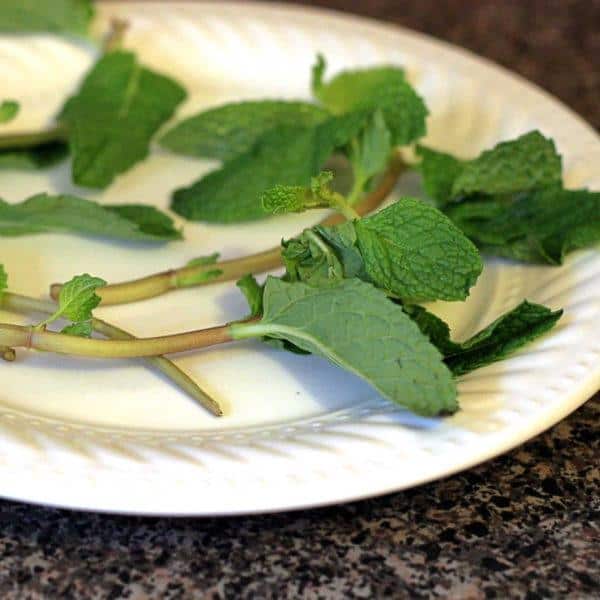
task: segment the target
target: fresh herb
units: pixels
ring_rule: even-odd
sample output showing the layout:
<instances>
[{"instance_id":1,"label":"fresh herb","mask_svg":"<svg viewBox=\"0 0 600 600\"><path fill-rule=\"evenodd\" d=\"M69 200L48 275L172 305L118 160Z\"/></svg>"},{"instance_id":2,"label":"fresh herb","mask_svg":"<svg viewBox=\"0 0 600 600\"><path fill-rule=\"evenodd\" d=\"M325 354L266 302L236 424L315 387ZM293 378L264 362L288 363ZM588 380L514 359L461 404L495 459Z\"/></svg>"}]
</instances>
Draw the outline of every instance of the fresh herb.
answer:
<instances>
[{"instance_id":1,"label":"fresh herb","mask_svg":"<svg viewBox=\"0 0 600 600\"><path fill-rule=\"evenodd\" d=\"M545 137L537 131L533 131L514 140L503 142L491 149L480 154L477 158L467 161L461 161L449 155L424 148L419 149L423 160L421 166L425 188L441 206L453 201L478 194L489 196L527 191L543 187L560 186L562 181L561 157L557 152L553 141Z\"/></svg>"},{"instance_id":2,"label":"fresh herb","mask_svg":"<svg viewBox=\"0 0 600 600\"><path fill-rule=\"evenodd\" d=\"M90 337L92 330L92 312L99 304L101 300L95 292L97 288L107 285L105 280L85 274L74 277L62 287L58 300L58 307L56 311L36 327L43 329L49 324L59 319L69 319L72 323L63 329L61 333L84 337Z\"/></svg>"},{"instance_id":3,"label":"fresh herb","mask_svg":"<svg viewBox=\"0 0 600 600\"><path fill-rule=\"evenodd\" d=\"M455 385L439 354L408 316L371 285L355 280L345 280L319 289L300 283L288 283L269 276L263 295L264 314L259 322L235 324L230 327L233 339L263 336L285 340L304 350L323 357L366 380L385 397L420 414L435 415L444 412L454 412L457 408Z\"/></svg>"},{"instance_id":4,"label":"fresh herb","mask_svg":"<svg viewBox=\"0 0 600 600\"><path fill-rule=\"evenodd\" d=\"M20 106L18 102L10 100L5 100L0 103L0 124L8 122L14 119L17 115L19 111Z\"/></svg>"},{"instance_id":5,"label":"fresh herb","mask_svg":"<svg viewBox=\"0 0 600 600\"><path fill-rule=\"evenodd\" d=\"M454 375L458 376L506 358L523 346L550 330L562 315L563 310L553 311L544 306L524 301L515 308L500 317L481 331L464 342L458 343L451 340L449 327L445 322L421 306L404 306L405 312L416 322L423 334L427 335L444 357L444 361Z\"/></svg>"},{"instance_id":6,"label":"fresh herb","mask_svg":"<svg viewBox=\"0 0 600 600\"><path fill-rule=\"evenodd\" d=\"M0 5L0 33L17 33L40 32L69 33L83 36L87 34L90 22L94 14L92 0L54 0L50 1L44 0L1 0Z\"/></svg>"},{"instance_id":7,"label":"fresh herb","mask_svg":"<svg viewBox=\"0 0 600 600\"><path fill-rule=\"evenodd\" d=\"M304 127L311 127L324 121L330 114L318 105L296 101L278 101L266 100L234 103L213 108L183 120L161 137L160 143L164 148L180 154L221 160L226 162L248 152L263 135L275 127L293 124Z\"/></svg>"},{"instance_id":8,"label":"fresh herb","mask_svg":"<svg viewBox=\"0 0 600 600\"><path fill-rule=\"evenodd\" d=\"M517 194L513 196L457 204L447 208L447 215L486 253L527 262L561 264L566 254L573 250L590 246L600 241L600 193L586 190L564 190L557 187L542 190Z\"/></svg>"},{"instance_id":9,"label":"fresh herb","mask_svg":"<svg viewBox=\"0 0 600 600\"><path fill-rule=\"evenodd\" d=\"M92 201L68 195L53 196L46 194L39 194L17 204L10 204L0 199L0 236L16 236L46 232L66 232L126 240L153 241L164 241L181 239L181 233L174 227L173 222L169 217L151 206L133 205L104 206Z\"/></svg>"},{"instance_id":10,"label":"fresh herb","mask_svg":"<svg viewBox=\"0 0 600 600\"><path fill-rule=\"evenodd\" d=\"M428 112L424 102L407 81L403 70L396 67L376 67L339 73L326 84L323 80L326 64L324 57L320 55L313 71L312 87L314 95L330 110L337 115L359 110L373 112L381 109L387 127L390 132L392 145L401 146L410 144L426 134L426 119Z\"/></svg>"},{"instance_id":11,"label":"fresh herb","mask_svg":"<svg viewBox=\"0 0 600 600\"><path fill-rule=\"evenodd\" d=\"M248 273L260 273L274 269L282 265L282 259L280 245L267 250L238 258L217 262L214 266L198 265L187 265L175 269L171 269L138 279L106 286L99 291L104 305L111 304L121 304L150 298L182 287L181 281L197 281L200 286L209 283L236 280ZM356 207L357 214L365 214L378 208L391 192L405 168L404 162L397 155L393 154L388 164L386 171L380 179L376 188L366 195ZM335 214L327 217L322 221L322 225L334 225L344 218ZM202 276L209 270L213 271L218 269L222 272L219 276L208 279ZM56 299L61 284L52 284L51 289L51 296Z\"/></svg>"},{"instance_id":12,"label":"fresh herb","mask_svg":"<svg viewBox=\"0 0 600 600\"><path fill-rule=\"evenodd\" d=\"M218 403L199 387L199 385L195 382L174 363L163 356L148 357L145 362L162 373L175 385L199 404L216 416L222 416L223 412ZM56 312L56 305L52 302L29 297L4 291L7 286L7 277L2 265L0 263L0 309L23 314L36 313L45 313L51 315ZM111 339L122 340L135 340L135 337L124 330L102 320L92 318L91 325L93 330ZM0 357L8 361L12 361L17 357L13 348L3 346L0 350ZM85 322L80 329L86 329Z\"/></svg>"},{"instance_id":13,"label":"fresh herb","mask_svg":"<svg viewBox=\"0 0 600 600\"><path fill-rule=\"evenodd\" d=\"M300 280L319 284L326 279L358 277L373 283L390 295L411 302L421 302L435 300L464 300L482 270L482 263L476 248L452 222L436 209L416 199L402 197L396 203L374 215L333 227L318 226L289 241L284 242L282 255L287 269L287 277L291 280Z\"/></svg>"},{"instance_id":14,"label":"fresh herb","mask_svg":"<svg viewBox=\"0 0 600 600\"><path fill-rule=\"evenodd\" d=\"M176 108L186 97L186 91L172 79L141 66L133 52L115 51L106 54L95 64L84 80L77 94L67 101L58 119L68 129L70 146L73 157L73 181L79 185L96 188L103 188L110 184L117 175L124 172L148 155L150 140L161 125L171 118Z\"/></svg>"},{"instance_id":15,"label":"fresh herb","mask_svg":"<svg viewBox=\"0 0 600 600\"><path fill-rule=\"evenodd\" d=\"M365 120L365 115L354 114L347 116L333 117L313 127L290 125L283 125L266 133L255 145L251 151L235 158L219 169L210 173L189 187L178 190L174 193L172 207L175 212L190 220L214 223L232 223L265 218L267 214L262 205L261 198L263 193L277 185L302 186L308 185L312 177L319 173L325 162L332 154L335 149L345 146L361 129Z\"/></svg>"}]
</instances>

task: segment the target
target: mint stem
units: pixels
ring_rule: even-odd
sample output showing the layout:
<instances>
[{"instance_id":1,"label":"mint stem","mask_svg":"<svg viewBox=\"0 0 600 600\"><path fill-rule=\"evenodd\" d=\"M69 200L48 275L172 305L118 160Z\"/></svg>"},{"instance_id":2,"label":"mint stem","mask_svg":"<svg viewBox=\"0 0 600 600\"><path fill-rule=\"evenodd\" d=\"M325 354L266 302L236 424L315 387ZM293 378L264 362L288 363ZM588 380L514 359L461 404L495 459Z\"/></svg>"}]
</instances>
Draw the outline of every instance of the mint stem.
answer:
<instances>
[{"instance_id":1,"label":"mint stem","mask_svg":"<svg viewBox=\"0 0 600 600\"><path fill-rule=\"evenodd\" d=\"M176 385L188 394L203 407L216 416L222 416L223 412L218 403L199 387L191 378L169 359L159 356L145 359L149 364L161 372ZM35 313L50 314L55 311L56 306L53 302L41 300L8 292L4 292L0 298L0 307L9 311L25 314ZM107 337L119 340L127 340L136 339L131 334L111 324L99 319L92 319L92 325L94 330ZM6 354L2 354L2 347L0 353L5 360ZM9 348L12 352L14 358L14 350Z\"/></svg>"},{"instance_id":2,"label":"mint stem","mask_svg":"<svg viewBox=\"0 0 600 600\"><path fill-rule=\"evenodd\" d=\"M29 348L61 354L86 357L111 359L152 357L202 348L233 341L228 324L206 329L165 336L122 340L85 338L47 331L39 331L34 327L0 323L0 345Z\"/></svg>"},{"instance_id":3,"label":"mint stem","mask_svg":"<svg viewBox=\"0 0 600 600\"><path fill-rule=\"evenodd\" d=\"M275 269L282 266L280 245L262 252L235 259L223 261L209 265L189 266L162 272L134 280L98 288L96 292L102 299L102 306L129 303L154 297L185 286L185 281L194 281L194 285L204 285L237 279L249 273L256 274ZM399 154L393 154L386 171L378 185L356 208L355 212L347 214L353 219L371 212L379 206L392 191L405 167L403 160ZM334 225L344 221L345 217L339 214L333 214L322 221L321 225ZM205 281L198 282L199 277L209 271L221 271L218 276L209 278ZM53 284L50 289L50 295L56 299L61 290L61 284Z\"/></svg>"}]
</instances>

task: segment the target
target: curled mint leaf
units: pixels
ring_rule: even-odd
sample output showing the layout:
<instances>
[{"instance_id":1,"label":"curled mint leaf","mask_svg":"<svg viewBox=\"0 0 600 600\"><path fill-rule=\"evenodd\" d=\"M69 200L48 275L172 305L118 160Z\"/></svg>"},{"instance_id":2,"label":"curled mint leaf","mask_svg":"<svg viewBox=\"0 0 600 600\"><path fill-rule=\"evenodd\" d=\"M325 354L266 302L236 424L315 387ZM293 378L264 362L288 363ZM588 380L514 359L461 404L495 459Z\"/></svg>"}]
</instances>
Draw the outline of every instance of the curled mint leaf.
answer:
<instances>
[{"instance_id":1,"label":"curled mint leaf","mask_svg":"<svg viewBox=\"0 0 600 600\"><path fill-rule=\"evenodd\" d=\"M65 232L136 241L163 241L181 238L181 233L174 227L171 219L153 207L132 205L104 206L89 200L68 195L51 196L47 194L39 194L17 204L10 204L0 199L0 236L16 236L46 232Z\"/></svg>"},{"instance_id":2,"label":"curled mint leaf","mask_svg":"<svg viewBox=\"0 0 600 600\"><path fill-rule=\"evenodd\" d=\"M553 311L542 305L524 301L516 307L497 319L478 333L462 343L458 343L451 340L449 327L445 322L422 307L418 306L408 306L404 308L421 330L442 353L446 363L454 375L458 376L506 358L523 346L550 330L562 316L562 310Z\"/></svg>"},{"instance_id":3,"label":"curled mint leaf","mask_svg":"<svg viewBox=\"0 0 600 600\"><path fill-rule=\"evenodd\" d=\"M150 140L162 124L168 120L186 96L185 90L172 79L141 66L133 52L113 51L102 56L85 78L78 92L67 101L59 118L61 123L68 128L70 146L73 157L73 181L80 185L95 188L103 188L109 185L117 175L124 172L148 155Z\"/></svg>"},{"instance_id":4,"label":"curled mint leaf","mask_svg":"<svg viewBox=\"0 0 600 600\"><path fill-rule=\"evenodd\" d=\"M440 354L403 310L388 300L384 293L357 279L345 280L323 287L316 288L299 282L289 283L269 276L266 283L263 296L264 315L260 321L253 323L238 323L231 326L232 336L236 339L264 336L284 340L305 351L325 358L334 364L360 377L369 383L384 397L419 414L431 416L454 411L458 408L454 381Z\"/></svg>"},{"instance_id":5,"label":"curled mint leaf","mask_svg":"<svg viewBox=\"0 0 600 600\"><path fill-rule=\"evenodd\" d=\"M304 126L308 127L316 125L328 118L329 113L324 109L312 103L291 101L265 100L234 103L213 108L183 120L161 137L160 142L161 146L176 153L207 158L211 158L228 161L251 150L257 141L267 132L275 127L286 125Z\"/></svg>"},{"instance_id":6,"label":"curled mint leaf","mask_svg":"<svg viewBox=\"0 0 600 600\"><path fill-rule=\"evenodd\" d=\"M14 119L17 115L19 111L20 106L18 102L9 100L5 100L0 103L0 123L5 123L10 121Z\"/></svg>"}]
</instances>

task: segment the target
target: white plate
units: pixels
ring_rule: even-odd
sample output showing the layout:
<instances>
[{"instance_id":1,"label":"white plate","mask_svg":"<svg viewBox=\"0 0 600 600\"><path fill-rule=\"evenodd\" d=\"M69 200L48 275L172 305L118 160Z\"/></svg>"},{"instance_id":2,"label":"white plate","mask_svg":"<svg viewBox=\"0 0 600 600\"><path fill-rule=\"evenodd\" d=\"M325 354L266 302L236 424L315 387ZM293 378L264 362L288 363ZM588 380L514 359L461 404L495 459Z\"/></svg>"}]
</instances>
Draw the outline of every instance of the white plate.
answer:
<instances>
[{"instance_id":1,"label":"white plate","mask_svg":"<svg viewBox=\"0 0 600 600\"><path fill-rule=\"evenodd\" d=\"M251 342L183 356L177 361L224 404L227 416L213 419L165 381L134 361L122 363L67 359L31 353L12 365L0 365L0 496L81 509L169 515L214 515L290 509L344 501L402 489L457 472L516 446L554 424L585 401L600 385L599 295L600 254L590 251L574 254L561 269L490 263L467 303L436 305L436 310L451 321L455 335L464 338L525 298L566 310L556 330L507 361L477 371L459 381L461 411L449 419L425 419L412 416L377 397L367 385L319 359L287 355ZM178 117L226 101L259 97L308 97L309 69L317 51L326 53L332 74L341 68L387 63L403 65L431 108L428 143L468 156L500 140L537 128L554 138L565 159L566 183L572 187L600 187L600 142L591 128L551 97L513 75L463 51L415 33L353 17L292 7L221 2L213 4L139 3L100 4L101 21L115 14L131 21L127 42L149 65L178 77L192 92ZM0 258L11 275L11 289L34 295L45 294L48 284L87 270L114 282L184 263L187 259L219 250L227 257L262 249L299 230L315 215L233 227L186 226L186 241L161 248L93 241L55 234L0 240ZM0 39L0 76L3 97L21 100L22 113L6 130L23 130L45 125L93 60L88 50L52 36ZM98 314L143 336L213 325L244 315L244 300L232 284L185 291L134 305L101 309ZM112 202L148 201L166 209L172 189L192 181L213 165L156 151L105 191L90 197ZM66 165L41 173L0 172L2 196L14 202L41 190L86 192L72 188ZM405 192L416 186L410 178L400 186Z\"/></svg>"}]
</instances>

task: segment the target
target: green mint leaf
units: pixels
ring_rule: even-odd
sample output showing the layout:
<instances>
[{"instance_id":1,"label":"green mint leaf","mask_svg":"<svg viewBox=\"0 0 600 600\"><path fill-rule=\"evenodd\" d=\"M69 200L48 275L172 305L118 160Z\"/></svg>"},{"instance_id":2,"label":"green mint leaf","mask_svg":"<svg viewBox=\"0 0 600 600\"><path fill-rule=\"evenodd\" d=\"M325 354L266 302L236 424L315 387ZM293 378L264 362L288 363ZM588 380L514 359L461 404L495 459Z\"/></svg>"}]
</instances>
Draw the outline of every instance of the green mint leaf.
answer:
<instances>
[{"instance_id":1,"label":"green mint leaf","mask_svg":"<svg viewBox=\"0 0 600 600\"><path fill-rule=\"evenodd\" d=\"M263 297L264 315L258 323L232 325L232 335L237 338L264 336L285 340L303 350L322 357L367 381L386 398L419 414L432 415L455 411L457 407L455 384L439 353L401 308L389 301L383 293L370 285L355 279L342 281L326 287L316 288L300 283L288 283L269 276L266 283Z\"/></svg>"},{"instance_id":2,"label":"green mint leaf","mask_svg":"<svg viewBox=\"0 0 600 600\"><path fill-rule=\"evenodd\" d=\"M10 121L16 117L19 111L20 106L18 102L9 100L5 100L0 103L0 123L5 123Z\"/></svg>"},{"instance_id":3,"label":"green mint leaf","mask_svg":"<svg viewBox=\"0 0 600 600\"><path fill-rule=\"evenodd\" d=\"M512 141L502 142L491 150L483 152L479 157L466 163L464 169L453 183L452 192L453 197L477 193L492 194L506 194L548 186L561 185L562 177L562 162L553 141L544 137L539 131L532 131Z\"/></svg>"},{"instance_id":4,"label":"green mint leaf","mask_svg":"<svg viewBox=\"0 0 600 600\"><path fill-rule=\"evenodd\" d=\"M423 100L406 80L403 69L395 67L379 67L343 72L337 75L327 83L322 81L325 68L323 57L313 70L313 89L316 97L333 113L340 114L358 110L372 111L380 109L390 132L392 145L407 145L426 134L426 119L428 112Z\"/></svg>"},{"instance_id":5,"label":"green mint leaf","mask_svg":"<svg viewBox=\"0 0 600 600\"><path fill-rule=\"evenodd\" d=\"M460 345L460 351L446 356L445 361L452 372L456 375L461 375L496 361L502 360L524 345L551 329L562 315L563 310L553 311L544 306L524 301L514 309L500 317L476 335Z\"/></svg>"},{"instance_id":6,"label":"green mint leaf","mask_svg":"<svg viewBox=\"0 0 600 600\"><path fill-rule=\"evenodd\" d=\"M371 216L333 227L318 226L282 244L282 258L287 270L286 277L289 281L303 281L312 285L320 285L331 280L356 277L373 284L390 295L408 302L420 302L436 300L461 300L467 297L482 269L482 262L476 247L446 216L436 209L414 198L402 198L398 202Z\"/></svg>"},{"instance_id":7,"label":"green mint leaf","mask_svg":"<svg viewBox=\"0 0 600 600\"><path fill-rule=\"evenodd\" d=\"M483 265L477 249L449 219L436 209L416 199L403 197L398 202L374 215L355 222L357 244L364 261L366 271L374 284L392 295L408 301L417 302L436 300L464 300L480 274Z\"/></svg>"},{"instance_id":8,"label":"green mint leaf","mask_svg":"<svg viewBox=\"0 0 600 600\"><path fill-rule=\"evenodd\" d=\"M94 14L94 10L91 0L54 0L50 1L28 0L1 0L0 5L0 33L42 32L69 33L80 35L86 35L91 20Z\"/></svg>"},{"instance_id":9,"label":"green mint leaf","mask_svg":"<svg viewBox=\"0 0 600 600\"><path fill-rule=\"evenodd\" d=\"M2 294L2 292L6 290L8 285L8 276L5 270L4 265L0 264L0 298Z\"/></svg>"},{"instance_id":10,"label":"green mint leaf","mask_svg":"<svg viewBox=\"0 0 600 600\"><path fill-rule=\"evenodd\" d=\"M285 277L286 281L301 281L315 287L329 284L333 281L337 281L347 278L344 266L331 246L327 244L321 235L315 230L306 230L299 236L290 240L282 242L282 259L287 271Z\"/></svg>"},{"instance_id":11,"label":"green mint leaf","mask_svg":"<svg viewBox=\"0 0 600 600\"><path fill-rule=\"evenodd\" d=\"M421 330L440 351L444 356L445 362L454 375L458 376L506 358L523 346L550 330L562 315L562 310L552 311L545 306L524 301L521 304L497 319L478 333L462 343L456 343L451 340L449 327L445 322L422 307L418 306L404 306L405 310Z\"/></svg>"},{"instance_id":12,"label":"green mint leaf","mask_svg":"<svg viewBox=\"0 0 600 600\"><path fill-rule=\"evenodd\" d=\"M89 200L68 195L52 196L45 194L39 194L17 204L10 204L0 199L0 236L15 236L46 232L59 232L72 233L135 241L163 241L181 238L181 233L173 227L171 219L152 207L131 205L119 206L104 206Z\"/></svg>"},{"instance_id":13,"label":"green mint leaf","mask_svg":"<svg viewBox=\"0 0 600 600\"><path fill-rule=\"evenodd\" d=\"M257 141L269 130L284 125L292 125L310 127L324 121L329 115L327 111L313 104L302 102L264 100L235 103L213 108L184 120L168 131L160 140L160 146L180 154L228 161L251 150Z\"/></svg>"},{"instance_id":14,"label":"green mint leaf","mask_svg":"<svg viewBox=\"0 0 600 600\"><path fill-rule=\"evenodd\" d=\"M215 223L233 223L261 219L267 216L261 200L264 192L278 185L307 187L312 177L317 174L335 149L345 145L363 126L365 114L352 114L333 118L313 127L282 126L268 131L257 143L251 151L232 160L219 169L210 173L188 187L177 190L173 195L172 210L189 220Z\"/></svg>"},{"instance_id":15,"label":"green mint leaf","mask_svg":"<svg viewBox=\"0 0 600 600\"><path fill-rule=\"evenodd\" d=\"M262 316L263 306L263 287L257 281L253 275L247 274L236 282L237 287L239 288L244 295L248 303L250 310L250 317Z\"/></svg>"},{"instance_id":16,"label":"green mint leaf","mask_svg":"<svg viewBox=\"0 0 600 600\"><path fill-rule=\"evenodd\" d=\"M485 253L535 263L561 264L566 254L573 250L593 245L600 241L600 193L586 190L567 190L556 188L550 188L508 197L466 202L448 207L447 214Z\"/></svg>"},{"instance_id":17,"label":"green mint leaf","mask_svg":"<svg viewBox=\"0 0 600 600\"><path fill-rule=\"evenodd\" d=\"M391 135L383 116L382 110L376 110L368 122L365 128L352 143L350 151L350 160L353 166L355 196L362 191L372 178L383 171L389 159L392 148Z\"/></svg>"},{"instance_id":18,"label":"green mint leaf","mask_svg":"<svg viewBox=\"0 0 600 600\"><path fill-rule=\"evenodd\" d=\"M69 141L73 158L73 181L79 185L96 188L103 188L110 184L117 175L125 171L148 155L150 140L161 125L172 116L176 108L186 96L185 90L173 80L141 66L132 52L116 51L104 55L88 73L76 95L70 98L65 105L60 116L60 121L68 127Z\"/></svg>"},{"instance_id":19,"label":"green mint leaf","mask_svg":"<svg viewBox=\"0 0 600 600\"><path fill-rule=\"evenodd\" d=\"M98 288L106 285L106 281L100 278L90 276L89 274L84 274L76 276L62 286L58 300L58 308L56 312L47 322L51 322L59 318L65 318L77 324L83 321L89 321L92 317L92 312L99 304L101 299L95 292Z\"/></svg>"},{"instance_id":20,"label":"green mint leaf","mask_svg":"<svg viewBox=\"0 0 600 600\"><path fill-rule=\"evenodd\" d=\"M52 166L64 160L68 154L68 145L61 142L50 142L29 148L17 148L0 150L0 169L33 170L38 170Z\"/></svg>"},{"instance_id":21,"label":"green mint leaf","mask_svg":"<svg viewBox=\"0 0 600 600\"><path fill-rule=\"evenodd\" d=\"M513 140L500 143L490 150L485 151L473 160L460 160L446 153L419 146L418 151L422 158L420 167L426 192L441 206L453 200L480 194L489 196L527 191L539 188L561 185L562 173L562 162L553 141L544 137L539 131L532 131Z\"/></svg>"},{"instance_id":22,"label":"green mint leaf","mask_svg":"<svg viewBox=\"0 0 600 600\"><path fill-rule=\"evenodd\" d=\"M65 326L61 331L63 334L81 337L85 337L90 338L93 331L92 320L88 320Z\"/></svg>"},{"instance_id":23,"label":"green mint leaf","mask_svg":"<svg viewBox=\"0 0 600 600\"><path fill-rule=\"evenodd\" d=\"M442 206L452 199L452 190L454 183L464 168L464 162L446 153L434 150L430 148L419 145L417 147L417 153L422 159L419 165L423 181L423 186L428 196L437 202L437 206Z\"/></svg>"}]
</instances>

